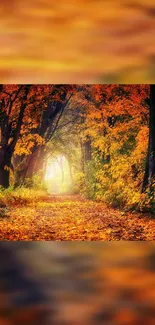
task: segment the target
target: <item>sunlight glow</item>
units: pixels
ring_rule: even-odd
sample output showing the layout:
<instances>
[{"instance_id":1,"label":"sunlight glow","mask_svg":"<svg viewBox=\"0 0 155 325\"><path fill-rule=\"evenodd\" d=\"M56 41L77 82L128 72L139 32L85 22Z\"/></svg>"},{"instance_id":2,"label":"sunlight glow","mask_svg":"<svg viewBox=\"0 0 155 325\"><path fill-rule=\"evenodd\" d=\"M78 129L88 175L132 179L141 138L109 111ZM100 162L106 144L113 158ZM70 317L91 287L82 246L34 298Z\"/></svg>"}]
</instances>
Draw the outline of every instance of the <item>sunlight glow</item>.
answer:
<instances>
[{"instance_id":1,"label":"sunlight glow","mask_svg":"<svg viewBox=\"0 0 155 325\"><path fill-rule=\"evenodd\" d=\"M49 192L54 193L60 193L65 191L69 185L70 184L70 180L69 165L67 159L64 157L66 156L58 156L48 160L46 169L45 178L45 182Z\"/></svg>"},{"instance_id":2,"label":"sunlight glow","mask_svg":"<svg viewBox=\"0 0 155 325\"><path fill-rule=\"evenodd\" d=\"M49 163L46 170L45 179L46 180L52 179L58 177L61 173L61 168L57 157L57 160L54 160Z\"/></svg>"}]
</instances>

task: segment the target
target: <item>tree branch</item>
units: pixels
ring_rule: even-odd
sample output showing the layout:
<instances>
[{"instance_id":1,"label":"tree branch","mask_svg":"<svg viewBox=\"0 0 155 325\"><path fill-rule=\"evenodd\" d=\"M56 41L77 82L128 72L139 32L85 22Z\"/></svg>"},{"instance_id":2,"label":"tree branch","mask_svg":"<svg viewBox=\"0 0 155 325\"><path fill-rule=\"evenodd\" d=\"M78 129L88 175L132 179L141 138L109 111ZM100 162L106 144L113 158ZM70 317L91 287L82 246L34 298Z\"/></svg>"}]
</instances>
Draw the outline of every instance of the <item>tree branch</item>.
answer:
<instances>
[{"instance_id":1,"label":"tree branch","mask_svg":"<svg viewBox=\"0 0 155 325\"><path fill-rule=\"evenodd\" d=\"M46 137L47 142L51 139L57 128L59 124L59 122L63 114L65 108L73 95L73 93L71 93L71 94L67 100L62 107L61 112L60 110L60 114L58 118L55 126L52 132L52 125L53 127L52 123L51 126L50 126L48 131ZM53 118L52 121L53 123Z\"/></svg>"},{"instance_id":2,"label":"tree branch","mask_svg":"<svg viewBox=\"0 0 155 325\"><path fill-rule=\"evenodd\" d=\"M23 118L26 106L27 106L27 102L26 102L29 91L30 91L31 85L27 85L25 88L25 93L22 104L20 110L19 114L18 119L17 125L15 130L13 139L9 146L9 150L12 150L13 151L17 142L20 132L23 120Z\"/></svg>"},{"instance_id":3,"label":"tree branch","mask_svg":"<svg viewBox=\"0 0 155 325\"><path fill-rule=\"evenodd\" d=\"M10 116L13 104L16 100L19 94L23 87L23 85L19 86L18 90L17 90L15 95L13 99L10 99L10 104L8 110L8 116Z\"/></svg>"}]
</instances>

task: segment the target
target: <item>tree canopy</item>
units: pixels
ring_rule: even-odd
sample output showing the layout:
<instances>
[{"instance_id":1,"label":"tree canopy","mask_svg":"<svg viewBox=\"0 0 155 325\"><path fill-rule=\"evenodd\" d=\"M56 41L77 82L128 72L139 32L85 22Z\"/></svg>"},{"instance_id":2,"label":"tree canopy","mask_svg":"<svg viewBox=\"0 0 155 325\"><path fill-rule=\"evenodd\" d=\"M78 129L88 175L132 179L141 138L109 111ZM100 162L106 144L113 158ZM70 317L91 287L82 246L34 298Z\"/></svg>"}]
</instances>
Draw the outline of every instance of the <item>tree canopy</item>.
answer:
<instances>
[{"instance_id":1,"label":"tree canopy","mask_svg":"<svg viewBox=\"0 0 155 325\"><path fill-rule=\"evenodd\" d=\"M151 148L150 150L150 136L153 137L154 123L154 85L103 85L98 84L94 85L1 85L0 94L0 184L5 187L11 186L33 186L33 179L37 174L43 182L47 164L52 157L63 156L68 160L72 181L70 191L82 192L89 197L99 200L103 200L111 204L118 206L124 205L128 207L148 208L152 203L153 197L148 194L154 183L154 168L147 173L147 166L154 151L154 145L151 139Z\"/></svg>"}]
</instances>

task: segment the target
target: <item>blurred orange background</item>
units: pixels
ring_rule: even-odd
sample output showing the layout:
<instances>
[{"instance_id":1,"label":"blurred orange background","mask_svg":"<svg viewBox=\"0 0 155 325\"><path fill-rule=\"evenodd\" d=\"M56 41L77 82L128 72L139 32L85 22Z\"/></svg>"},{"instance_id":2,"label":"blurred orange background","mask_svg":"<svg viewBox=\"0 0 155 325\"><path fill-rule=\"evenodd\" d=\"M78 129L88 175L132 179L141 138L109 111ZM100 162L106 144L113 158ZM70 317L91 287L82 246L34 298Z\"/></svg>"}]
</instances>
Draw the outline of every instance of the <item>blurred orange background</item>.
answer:
<instances>
[{"instance_id":1,"label":"blurred orange background","mask_svg":"<svg viewBox=\"0 0 155 325\"><path fill-rule=\"evenodd\" d=\"M44 319L43 323L37 322L37 316L40 312L39 302L42 301L42 308L47 314L47 325L84 325L88 324L93 325L141 325L145 324L150 325L154 325L155 307L155 247L154 242L77 242L51 242L0 242L0 325L14 325L21 324L25 325L29 324L33 325L46 324ZM8 314L4 313L5 303L8 298L7 307ZM26 286L26 279L31 282L31 286ZM24 321L25 313L29 317ZM20 318L20 322L16 323L18 318ZM34 308L38 306L38 310ZM36 289L36 295L34 295Z\"/></svg>"},{"instance_id":2,"label":"blurred orange background","mask_svg":"<svg viewBox=\"0 0 155 325\"><path fill-rule=\"evenodd\" d=\"M154 0L112 0L106 1L96 0L61 0L57 1L51 0L7 0L1 1L0 8L0 73L1 83L127 83L151 83L155 82L155 47L154 43L155 33L155 4Z\"/></svg>"}]
</instances>

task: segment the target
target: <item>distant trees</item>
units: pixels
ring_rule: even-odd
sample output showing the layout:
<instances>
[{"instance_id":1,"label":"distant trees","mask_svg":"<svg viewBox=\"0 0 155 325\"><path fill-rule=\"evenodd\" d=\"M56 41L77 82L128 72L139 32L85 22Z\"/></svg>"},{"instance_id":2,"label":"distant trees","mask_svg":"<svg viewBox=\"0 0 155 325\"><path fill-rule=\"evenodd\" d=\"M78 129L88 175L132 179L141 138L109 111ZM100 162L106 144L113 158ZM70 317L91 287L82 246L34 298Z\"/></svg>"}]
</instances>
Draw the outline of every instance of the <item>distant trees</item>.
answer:
<instances>
[{"instance_id":1,"label":"distant trees","mask_svg":"<svg viewBox=\"0 0 155 325\"><path fill-rule=\"evenodd\" d=\"M47 95L46 108L42 112L41 118L37 125L35 129L35 133L42 139L41 143L35 143L32 147L29 155L16 156L14 160L14 164L17 165L15 179L15 186L24 185L25 179L31 180L34 174L37 174L40 170L40 174L43 169L44 163L46 156L45 150L47 145L53 136L56 131L61 119L65 109L72 95L72 87L68 85L54 85L52 91Z\"/></svg>"}]
</instances>

